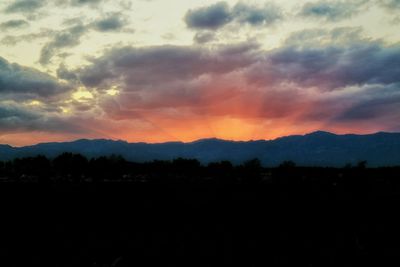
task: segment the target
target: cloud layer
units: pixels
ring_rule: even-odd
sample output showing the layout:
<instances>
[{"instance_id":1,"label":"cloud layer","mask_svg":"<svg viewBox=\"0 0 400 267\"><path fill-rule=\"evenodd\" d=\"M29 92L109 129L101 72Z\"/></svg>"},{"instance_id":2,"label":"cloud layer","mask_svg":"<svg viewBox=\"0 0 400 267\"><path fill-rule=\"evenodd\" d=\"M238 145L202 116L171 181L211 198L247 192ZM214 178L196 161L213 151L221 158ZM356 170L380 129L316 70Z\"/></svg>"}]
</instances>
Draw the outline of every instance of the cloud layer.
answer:
<instances>
[{"instance_id":1,"label":"cloud layer","mask_svg":"<svg viewBox=\"0 0 400 267\"><path fill-rule=\"evenodd\" d=\"M287 1L219 1L195 2L123 0L70 0L66 1L8 0L0 6L0 143L28 144L38 140L61 140L79 138L109 138L158 142L172 140L188 141L208 137L215 137L239 140L270 138L319 130L362 133L378 131L400 131L400 35L394 29L399 5L397 0L369 1L365 0ZM166 11L175 3L176 8Z\"/></svg>"},{"instance_id":2,"label":"cloud layer","mask_svg":"<svg viewBox=\"0 0 400 267\"><path fill-rule=\"evenodd\" d=\"M368 42L349 41L345 44L315 46L306 48L289 43L284 47L268 51L263 50L256 44L245 44L212 49L175 46L163 46L144 48L124 47L110 50L87 67L76 71L76 75L84 85L97 91L101 96L100 106L109 117L115 120L148 119L164 128L174 127L163 123L172 120L188 123L205 116L211 121L225 117L236 118L242 120L266 121L277 124L277 129L289 121L295 120L311 127L322 127L332 129L348 128L350 122L370 123L374 129L379 127L387 129L398 119L400 112L400 66L400 49L398 45L388 46L378 41ZM111 87L117 85L120 94L112 97L104 93Z\"/></svg>"}]
</instances>

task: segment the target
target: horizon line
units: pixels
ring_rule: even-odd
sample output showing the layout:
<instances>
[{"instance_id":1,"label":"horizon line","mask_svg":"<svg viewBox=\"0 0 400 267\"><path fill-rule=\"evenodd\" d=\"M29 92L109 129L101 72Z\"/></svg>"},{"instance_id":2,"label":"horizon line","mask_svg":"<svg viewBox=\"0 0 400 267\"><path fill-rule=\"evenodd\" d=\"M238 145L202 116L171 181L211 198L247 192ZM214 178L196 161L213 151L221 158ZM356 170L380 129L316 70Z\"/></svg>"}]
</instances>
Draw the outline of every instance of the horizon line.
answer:
<instances>
[{"instance_id":1,"label":"horizon line","mask_svg":"<svg viewBox=\"0 0 400 267\"><path fill-rule=\"evenodd\" d=\"M230 142L247 142L268 141L272 141L277 140L283 138L297 136L305 136L317 133L324 133L339 136L353 135L360 136L364 136L373 135L381 133L388 134L400 134L400 132L383 131L379 131L368 133L345 133L341 134L322 130L315 130L317 131L307 132L309 133L299 134L283 135L275 138L267 139L258 139L238 140L226 139L215 137L208 137L197 139L190 141L170 140L172 141L158 142L152 142L140 141L132 142L125 140L120 139L94 138L81 138L70 140L63 141L45 142L40 142L28 145L16 146L8 144L0 143L0 145L7 146L14 148L18 148L29 147L44 144L73 143L79 141L94 141L99 140L119 142L124 142L130 144L145 144L154 145L161 144L176 143L189 144L207 140L216 140Z\"/></svg>"}]
</instances>

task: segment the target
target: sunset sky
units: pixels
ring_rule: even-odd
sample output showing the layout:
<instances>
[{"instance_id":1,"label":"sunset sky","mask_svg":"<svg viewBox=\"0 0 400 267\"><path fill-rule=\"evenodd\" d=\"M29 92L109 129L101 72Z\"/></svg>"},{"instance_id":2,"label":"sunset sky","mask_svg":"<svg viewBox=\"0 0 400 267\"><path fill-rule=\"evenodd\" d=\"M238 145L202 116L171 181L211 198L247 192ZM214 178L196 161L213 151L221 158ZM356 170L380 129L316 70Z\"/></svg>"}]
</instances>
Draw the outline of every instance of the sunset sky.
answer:
<instances>
[{"instance_id":1,"label":"sunset sky","mask_svg":"<svg viewBox=\"0 0 400 267\"><path fill-rule=\"evenodd\" d=\"M400 132L400 0L299 1L289 0L270 1L152 0L1 0L0 5L0 143L18 146L53 141L64 141L85 138L120 139L135 142L193 141L197 139L214 137L234 140L269 139L292 134L302 134L318 130L324 130L336 133L371 133L379 131Z\"/></svg>"}]
</instances>

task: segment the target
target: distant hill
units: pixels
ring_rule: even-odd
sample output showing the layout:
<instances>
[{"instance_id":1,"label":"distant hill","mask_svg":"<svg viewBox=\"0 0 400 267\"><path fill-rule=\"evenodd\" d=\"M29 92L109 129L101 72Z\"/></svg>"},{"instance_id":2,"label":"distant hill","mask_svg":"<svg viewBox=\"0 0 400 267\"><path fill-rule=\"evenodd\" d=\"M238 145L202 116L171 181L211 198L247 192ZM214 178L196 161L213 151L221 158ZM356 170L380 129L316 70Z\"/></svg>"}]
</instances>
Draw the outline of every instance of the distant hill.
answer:
<instances>
[{"instance_id":1,"label":"distant hill","mask_svg":"<svg viewBox=\"0 0 400 267\"><path fill-rule=\"evenodd\" d=\"M292 160L299 165L312 166L337 166L341 167L348 163L356 164L360 161L364 160L368 161L368 166L381 166L400 165L400 133L386 133L382 132L366 135L356 135L352 134L338 135L326 132L319 131L308 134L283 137L274 140L242 141L238 142L215 139L204 139L189 143L173 142L156 144L140 143L130 143L122 141L105 140L101 139L95 140L88 140L84 139L71 142L53 143L45 143L18 148L0 144L0 160L8 160L19 157L33 156L40 154L52 158L64 152L80 153L88 157L116 154L121 155L128 160L140 162L149 161L156 159L167 160L179 157L199 159L202 163L223 160L229 160L236 164L254 158L259 158L265 166L275 166L286 160Z\"/></svg>"}]
</instances>

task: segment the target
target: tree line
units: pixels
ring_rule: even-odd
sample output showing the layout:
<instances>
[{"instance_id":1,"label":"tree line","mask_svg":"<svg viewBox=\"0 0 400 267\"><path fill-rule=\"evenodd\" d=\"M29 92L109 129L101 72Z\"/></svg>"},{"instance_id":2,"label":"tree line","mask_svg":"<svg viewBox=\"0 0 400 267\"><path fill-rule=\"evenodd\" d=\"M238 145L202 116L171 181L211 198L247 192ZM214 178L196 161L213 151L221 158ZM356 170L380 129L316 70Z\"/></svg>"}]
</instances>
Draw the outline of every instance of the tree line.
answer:
<instances>
[{"instance_id":1,"label":"tree line","mask_svg":"<svg viewBox=\"0 0 400 267\"><path fill-rule=\"evenodd\" d=\"M265 168L258 159L249 160L239 165L234 165L228 161L213 162L203 166L197 159L188 159L178 158L170 161L158 160L141 163L128 161L117 155L105 156L88 159L80 154L64 153L52 159L42 156L19 158L10 161L0 162L0 179L4 181L25 182L72 182L76 183L89 182L115 182L158 183L208 183L231 184L254 184L265 183L296 184L296 183L329 181L333 183L337 183L348 178L377 179L381 178L392 179L400 173L400 167L372 168L367 168L367 162L363 161L354 166L348 164L342 168L320 167L305 167L297 166L293 161L286 161L274 168Z\"/></svg>"}]
</instances>

